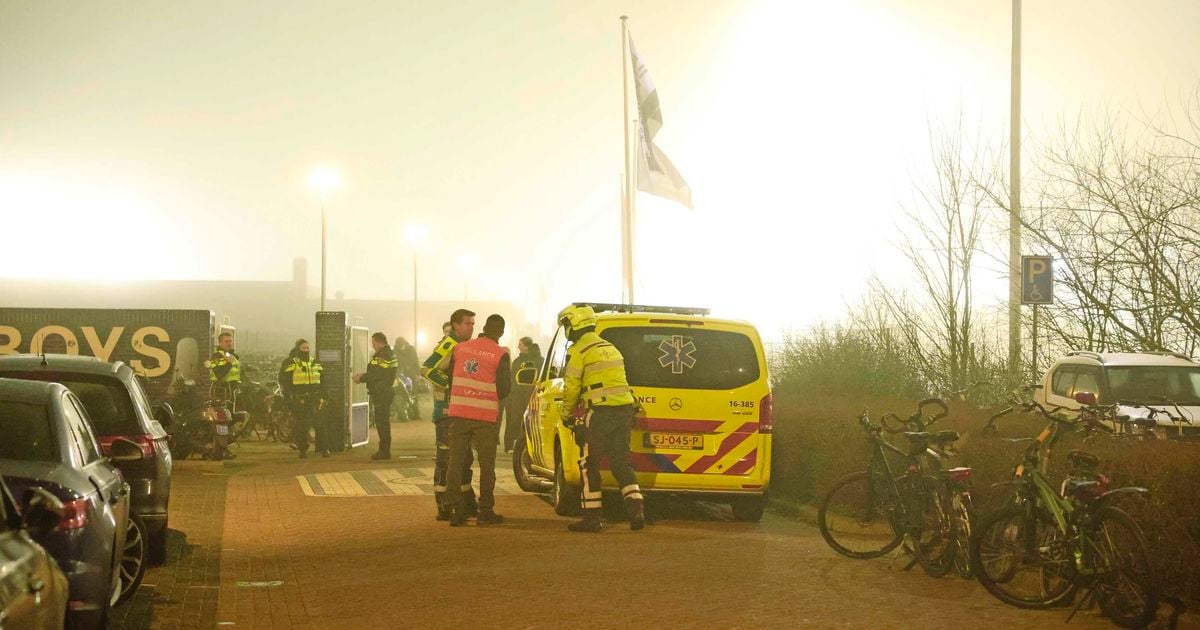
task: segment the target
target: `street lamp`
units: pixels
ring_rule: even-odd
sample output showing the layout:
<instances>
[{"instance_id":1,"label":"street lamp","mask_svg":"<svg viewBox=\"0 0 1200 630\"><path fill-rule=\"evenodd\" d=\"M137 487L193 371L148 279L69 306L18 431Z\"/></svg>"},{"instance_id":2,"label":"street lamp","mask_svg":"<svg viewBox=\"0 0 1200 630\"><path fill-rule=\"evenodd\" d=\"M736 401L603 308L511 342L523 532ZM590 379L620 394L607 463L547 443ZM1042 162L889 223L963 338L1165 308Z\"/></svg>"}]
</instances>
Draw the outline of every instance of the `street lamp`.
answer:
<instances>
[{"instance_id":1,"label":"street lamp","mask_svg":"<svg viewBox=\"0 0 1200 630\"><path fill-rule=\"evenodd\" d=\"M414 323L413 343L415 348L418 341L418 326L419 322L418 315L418 252L429 238L429 230L425 226L413 224L407 227L405 231L405 237L412 249L413 253L413 313Z\"/></svg>"},{"instance_id":2,"label":"street lamp","mask_svg":"<svg viewBox=\"0 0 1200 630\"><path fill-rule=\"evenodd\" d=\"M468 301L469 297L469 281L470 275L477 266L478 260L475 256L467 254L459 256L457 260L458 265L464 277L464 302Z\"/></svg>"},{"instance_id":3,"label":"street lamp","mask_svg":"<svg viewBox=\"0 0 1200 630\"><path fill-rule=\"evenodd\" d=\"M318 191L321 203L321 277L320 310L325 311L327 264L327 224L326 201L328 196L341 182L340 173L335 169L328 166L319 166L312 169L309 175L309 184Z\"/></svg>"}]
</instances>

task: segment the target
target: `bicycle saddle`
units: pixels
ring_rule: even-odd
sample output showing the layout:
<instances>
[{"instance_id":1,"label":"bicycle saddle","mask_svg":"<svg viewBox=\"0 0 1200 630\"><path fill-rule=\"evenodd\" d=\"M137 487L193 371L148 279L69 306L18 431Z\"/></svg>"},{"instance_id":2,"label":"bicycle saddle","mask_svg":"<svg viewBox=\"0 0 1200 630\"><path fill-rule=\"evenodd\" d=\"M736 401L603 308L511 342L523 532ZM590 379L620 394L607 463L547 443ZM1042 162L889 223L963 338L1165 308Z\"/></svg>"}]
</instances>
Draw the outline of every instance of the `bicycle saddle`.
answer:
<instances>
[{"instance_id":1,"label":"bicycle saddle","mask_svg":"<svg viewBox=\"0 0 1200 630\"><path fill-rule=\"evenodd\" d=\"M910 442L921 442L935 444L943 444L956 441L961 437L957 431L947 430L933 433L927 432L905 432L904 435Z\"/></svg>"},{"instance_id":2,"label":"bicycle saddle","mask_svg":"<svg viewBox=\"0 0 1200 630\"><path fill-rule=\"evenodd\" d=\"M1099 464L1099 458L1095 455L1086 451L1080 450L1073 450L1068 453L1067 458L1068 462L1072 467L1079 468L1096 468Z\"/></svg>"}]
</instances>

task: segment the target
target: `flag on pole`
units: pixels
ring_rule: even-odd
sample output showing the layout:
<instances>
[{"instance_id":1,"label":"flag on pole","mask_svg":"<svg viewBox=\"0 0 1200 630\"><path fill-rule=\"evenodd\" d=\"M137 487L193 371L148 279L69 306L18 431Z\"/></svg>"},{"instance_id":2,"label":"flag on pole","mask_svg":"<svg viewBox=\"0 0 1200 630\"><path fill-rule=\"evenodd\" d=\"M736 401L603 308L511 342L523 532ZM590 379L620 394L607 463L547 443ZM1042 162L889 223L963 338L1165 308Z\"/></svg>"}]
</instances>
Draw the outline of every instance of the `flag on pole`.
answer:
<instances>
[{"instance_id":1,"label":"flag on pole","mask_svg":"<svg viewBox=\"0 0 1200 630\"><path fill-rule=\"evenodd\" d=\"M635 91L640 120L637 130L639 137L637 156L637 188L645 192L676 201L692 209L691 190L679 172L665 154L653 141L663 124L660 104L655 86L630 37L629 44L635 78Z\"/></svg>"}]
</instances>

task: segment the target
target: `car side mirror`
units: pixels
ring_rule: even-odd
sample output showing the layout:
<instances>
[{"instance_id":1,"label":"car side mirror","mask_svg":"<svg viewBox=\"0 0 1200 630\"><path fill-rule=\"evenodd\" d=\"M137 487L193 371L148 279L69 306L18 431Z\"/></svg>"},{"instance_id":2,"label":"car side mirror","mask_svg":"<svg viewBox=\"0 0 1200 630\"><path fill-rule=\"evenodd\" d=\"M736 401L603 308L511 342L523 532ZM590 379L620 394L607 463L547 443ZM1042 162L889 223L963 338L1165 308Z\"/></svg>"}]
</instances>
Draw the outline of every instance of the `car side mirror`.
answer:
<instances>
[{"instance_id":1,"label":"car side mirror","mask_svg":"<svg viewBox=\"0 0 1200 630\"><path fill-rule=\"evenodd\" d=\"M118 437L113 440L110 449L110 459L117 462L123 462L138 461L144 458L144 453L140 445L132 441L125 438Z\"/></svg>"},{"instance_id":2,"label":"car side mirror","mask_svg":"<svg viewBox=\"0 0 1200 630\"><path fill-rule=\"evenodd\" d=\"M1078 392L1074 394L1074 400L1078 403L1085 406L1091 406L1096 404L1097 398L1096 394L1089 392Z\"/></svg>"},{"instance_id":3,"label":"car side mirror","mask_svg":"<svg viewBox=\"0 0 1200 630\"><path fill-rule=\"evenodd\" d=\"M167 403L159 403L152 407L153 418L158 421L164 428L170 427L174 421L174 415L173 408Z\"/></svg>"},{"instance_id":4,"label":"car side mirror","mask_svg":"<svg viewBox=\"0 0 1200 630\"><path fill-rule=\"evenodd\" d=\"M23 498L21 514L21 527L32 533L39 533L48 532L56 528L61 521L65 512L63 504L58 498L44 488L35 487L26 491Z\"/></svg>"},{"instance_id":5,"label":"car side mirror","mask_svg":"<svg viewBox=\"0 0 1200 630\"><path fill-rule=\"evenodd\" d=\"M523 368L517 371L516 376L516 382L521 385L533 385L536 380L536 369L531 367Z\"/></svg>"}]
</instances>

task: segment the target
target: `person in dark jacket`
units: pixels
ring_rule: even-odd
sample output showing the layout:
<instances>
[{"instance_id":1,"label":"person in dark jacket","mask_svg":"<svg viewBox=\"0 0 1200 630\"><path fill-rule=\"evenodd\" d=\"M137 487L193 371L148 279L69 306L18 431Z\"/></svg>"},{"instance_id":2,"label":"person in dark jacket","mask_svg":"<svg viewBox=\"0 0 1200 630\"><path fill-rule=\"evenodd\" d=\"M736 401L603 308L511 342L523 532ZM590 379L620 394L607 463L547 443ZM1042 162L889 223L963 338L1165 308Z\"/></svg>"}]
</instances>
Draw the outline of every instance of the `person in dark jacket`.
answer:
<instances>
[{"instance_id":1,"label":"person in dark jacket","mask_svg":"<svg viewBox=\"0 0 1200 630\"><path fill-rule=\"evenodd\" d=\"M518 342L518 357L513 360L511 370L514 380L512 390L505 402L505 423L504 444L505 452L510 452L514 449L517 442L523 435L522 421L526 408L534 390L533 385L521 385L515 381L517 373L526 368L540 369L543 361L538 344L534 343L531 337L522 337Z\"/></svg>"},{"instance_id":2,"label":"person in dark jacket","mask_svg":"<svg viewBox=\"0 0 1200 630\"><path fill-rule=\"evenodd\" d=\"M423 381L420 371L420 363L416 348L403 337L397 337L393 348L398 364L398 380L403 382L396 387L403 390L396 393L404 395L400 401L396 401L400 406L396 412L400 421L417 420L420 415L417 393L419 384Z\"/></svg>"},{"instance_id":3,"label":"person in dark jacket","mask_svg":"<svg viewBox=\"0 0 1200 630\"><path fill-rule=\"evenodd\" d=\"M314 421L317 413L320 409L322 396L321 378L322 366L310 355L311 346L306 340L300 339L296 343L291 355L283 364L279 376L281 390L289 401L295 426L293 434L301 458L307 457L309 430L316 429L316 448L325 457L329 457L329 445L326 439L324 423Z\"/></svg>"},{"instance_id":4,"label":"person in dark jacket","mask_svg":"<svg viewBox=\"0 0 1200 630\"><path fill-rule=\"evenodd\" d=\"M353 375L354 383L366 383L370 400L371 408L379 438L379 447L377 452L371 456L371 460L386 460L391 458L390 448L391 444L391 406L394 394L393 387L397 376L398 362L392 348L388 345L386 336L380 331L373 334L371 343L375 352L368 364L367 372Z\"/></svg>"}]
</instances>

